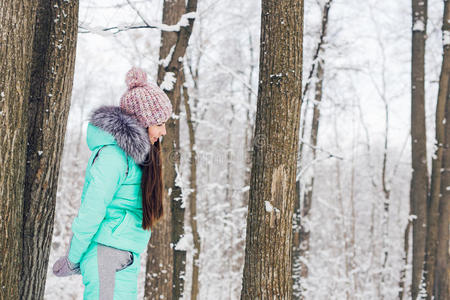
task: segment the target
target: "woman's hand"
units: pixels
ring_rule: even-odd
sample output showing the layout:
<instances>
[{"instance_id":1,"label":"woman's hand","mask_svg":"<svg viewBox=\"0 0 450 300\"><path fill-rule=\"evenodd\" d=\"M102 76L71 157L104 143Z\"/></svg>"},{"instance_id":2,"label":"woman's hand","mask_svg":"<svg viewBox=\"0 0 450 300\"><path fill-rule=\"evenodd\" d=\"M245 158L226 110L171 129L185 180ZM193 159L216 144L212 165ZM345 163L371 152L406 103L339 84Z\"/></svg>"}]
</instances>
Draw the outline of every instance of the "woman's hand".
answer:
<instances>
[{"instance_id":1,"label":"woman's hand","mask_svg":"<svg viewBox=\"0 0 450 300\"><path fill-rule=\"evenodd\" d=\"M53 274L59 277L63 277L72 275L77 274L81 274L79 264L73 264L68 258L68 256L62 256L54 263L53 268Z\"/></svg>"}]
</instances>

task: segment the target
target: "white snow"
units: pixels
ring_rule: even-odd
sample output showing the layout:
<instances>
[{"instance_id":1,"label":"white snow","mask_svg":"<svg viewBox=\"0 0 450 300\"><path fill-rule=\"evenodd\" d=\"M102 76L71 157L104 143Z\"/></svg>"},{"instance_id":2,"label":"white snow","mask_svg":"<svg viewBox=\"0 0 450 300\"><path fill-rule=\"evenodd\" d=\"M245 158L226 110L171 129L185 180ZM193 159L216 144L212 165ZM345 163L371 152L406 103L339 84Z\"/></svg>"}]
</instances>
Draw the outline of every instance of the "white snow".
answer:
<instances>
[{"instance_id":1,"label":"white snow","mask_svg":"<svg viewBox=\"0 0 450 300\"><path fill-rule=\"evenodd\" d=\"M175 32L179 31L181 27L184 27L189 25L189 19L195 19L196 17L196 12L191 12L182 15L178 23L174 25L158 24L151 24L154 26L164 31Z\"/></svg>"},{"instance_id":2,"label":"white snow","mask_svg":"<svg viewBox=\"0 0 450 300\"><path fill-rule=\"evenodd\" d=\"M445 46L450 44L450 31L446 30L445 29L442 33L442 35L443 45Z\"/></svg>"},{"instance_id":3,"label":"white snow","mask_svg":"<svg viewBox=\"0 0 450 300\"><path fill-rule=\"evenodd\" d=\"M173 53L175 48L175 45L173 45L170 50L168 55L163 59L159 61L159 65L160 63L163 67L167 67L169 64L172 58Z\"/></svg>"},{"instance_id":4,"label":"white snow","mask_svg":"<svg viewBox=\"0 0 450 300\"><path fill-rule=\"evenodd\" d=\"M175 249L178 250L182 250L186 251L188 249L189 245L188 240L186 236L187 235L183 235L179 240L177 244L175 245Z\"/></svg>"},{"instance_id":5,"label":"white snow","mask_svg":"<svg viewBox=\"0 0 450 300\"><path fill-rule=\"evenodd\" d=\"M166 72L164 78L163 82L161 83L160 88L166 91L172 91L175 81L176 83L176 78L174 73L172 72Z\"/></svg>"},{"instance_id":6,"label":"white snow","mask_svg":"<svg viewBox=\"0 0 450 300\"><path fill-rule=\"evenodd\" d=\"M414 22L412 30L415 31L424 31L425 29L425 25L423 20L419 19L418 19Z\"/></svg>"},{"instance_id":7,"label":"white snow","mask_svg":"<svg viewBox=\"0 0 450 300\"><path fill-rule=\"evenodd\" d=\"M413 221L413 220L417 219L417 216L413 214L411 215L409 215L408 219L409 221Z\"/></svg>"},{"instance_id":8,"label":"white snow","mask_svg":"<svg viewBox=\"0 0 450 300\"><path fill-rule=\"evenodd\" d=\"M273 207L271 203L269 201L265 201L265 208L266 212L271 212L273 211Z\"/></svg>"}]
</instances>

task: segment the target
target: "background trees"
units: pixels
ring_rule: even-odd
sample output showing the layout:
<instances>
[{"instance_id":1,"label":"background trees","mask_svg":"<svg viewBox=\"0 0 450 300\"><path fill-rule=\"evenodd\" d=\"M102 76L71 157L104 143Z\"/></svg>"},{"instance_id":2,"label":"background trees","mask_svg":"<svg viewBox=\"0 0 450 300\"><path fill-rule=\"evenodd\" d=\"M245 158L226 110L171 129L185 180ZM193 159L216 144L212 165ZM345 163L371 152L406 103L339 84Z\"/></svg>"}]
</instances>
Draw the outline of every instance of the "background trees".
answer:
<instances>
[{"instance_id":1,"label":"background trees","mask_svg":"<svg viewBox=\"0 0 450 300\"><path fill-rule=\"evenodd\" d=\"M337 299L393 299L398 297L401 274L404 270L404 298L411 298L411 237L406 247L410 253L404 264L404 236L406 225L415 218L409 212L412 143L410 130L412 18L411 1L349 1L335 3L330 11L323 57L325 64L321 86L320 119L316 147L309 143L300 144L306 151L298 171L300 191L307 191L308 178L314 176L312 205L307 225L310 236L309 251L300 261L308 268L308 276L302 280L305 299L327 299L331 295ZM189 94L191 122L195 123L195 145L189 141L188 109L182 104L178 116L180 127L180 160L174 181L181 190L177 201L185 211L184 234L177 243L176 248L186 252L186 271L184 277L184 295L187 300L191 294L194 252L193 231L188 221L191 216L188 197L191 192L191 150L196 151L196 220L201 241L198 262L198 299L237 299L241 295L249 185L249 153L259 141L252 139L255 118L258 77L260 16L261 8L258 1L227 1L205 0L199 2L194 27L184 62L185 83L181 95ZM89 153L84 141L87 112L99 104L117 104L125 87L123 76L132 64L141 65L157 82L159 62L163 1L81 1L74 87L60 172L50 264L67 249L69 225L78 208L84 171ZM443 50L442 29L444 1L428 0L424 90L427 160L430 165L434 153L435 119ZM303 63L303 86L307 83L312 66L320 61L312 61L321 35L324 1L305 1ZM81 277L57 278L48 274L44 298L81 299ZM2 162L24 159L25 139L16 143L21 151L10 151L11 131L18 130L22 136L26 129L2 124ZM448 249L443 238L436 251L437 273L449 272L441 263L447 261ZM19 193L20 176L25 180L25 165L23 175L0 176L9 185L1 185L4 191ZM21 106L26 97L16 91L12 99L7 94L18 90L5 91L1 110L4 122L6 103ZM439 237L448 236L445 215L448 201L439 201ZM313 124L314 104L304 108L305 124ZM8 110L8 123L26 119L18 110ZM146 275L144 254L140 283L142 297L145 277L154 276L150 269ZM304 97L316 100L316 88L309 88ZM16 63L16 73L0 73L11 76L28 67ZM448 186L445 171L441 180L441 190ZM442 160L443 170L448 162L444 145ZM9 215L10 209L2 205L2 216ZM2 231L11 219L1 218ZM142 29L126 30L128 25L140 25ZM386 194L389 190L389 209L386 209ZM303 136L312 136L308 125ZM5 251L2 247L2 259L9 259ZM449 192L445 189L441 193L446 200ZM143 15L150 26L145 24L137 11ZM116 27L103 32L102 27ZM309 85L317 85L314 78Z\"/></svg>"}]
</instances>

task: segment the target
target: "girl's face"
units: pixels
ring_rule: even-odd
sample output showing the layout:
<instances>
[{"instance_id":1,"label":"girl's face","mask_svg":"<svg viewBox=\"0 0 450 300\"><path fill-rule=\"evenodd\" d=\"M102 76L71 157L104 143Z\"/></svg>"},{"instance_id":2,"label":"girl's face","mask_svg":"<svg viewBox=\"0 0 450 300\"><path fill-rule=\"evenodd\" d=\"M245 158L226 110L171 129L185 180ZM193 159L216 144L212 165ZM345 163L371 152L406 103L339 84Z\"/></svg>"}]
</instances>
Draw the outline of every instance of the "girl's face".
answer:
<instances>
[{"instance_id":1,"label":"girl's face","mask_svg":"<svg viewBox=\"0 0 450 300\"><path fill-rule=\"evenodd\" d=\"M148 128L148 133L150 141L152 145L163 135L166 135L166 132L165 123L161 123L163 124L153 125L149 127Z\"/></svg>"}]
</instances>

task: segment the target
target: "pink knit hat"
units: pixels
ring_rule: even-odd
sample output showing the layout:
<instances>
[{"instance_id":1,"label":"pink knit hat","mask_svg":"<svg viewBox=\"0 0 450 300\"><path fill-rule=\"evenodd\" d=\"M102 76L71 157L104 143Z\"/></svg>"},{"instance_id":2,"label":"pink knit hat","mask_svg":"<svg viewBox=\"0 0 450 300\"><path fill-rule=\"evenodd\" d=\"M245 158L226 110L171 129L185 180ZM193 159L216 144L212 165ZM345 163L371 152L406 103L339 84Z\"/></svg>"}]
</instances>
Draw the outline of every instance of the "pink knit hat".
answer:
<instances>
[{"instance_id":1,"label":"pink knit hat","mask_svg":"<svg viewBox=\"0 0 450 300\"><path fill-rule=\"evenodd\" d=\"M127 112L135 115L139 122L144 128L148 127L166 122L170 117L172 113L172 107L171 102L167 95L155 84L147 82L147 74L141 68L133 67L126 73L125 81L128 87L127 91L122 96L120 100L120 107Z\"/></svg>"}]
</instances>

